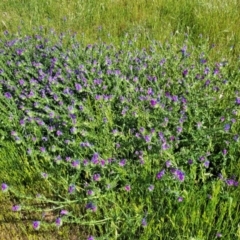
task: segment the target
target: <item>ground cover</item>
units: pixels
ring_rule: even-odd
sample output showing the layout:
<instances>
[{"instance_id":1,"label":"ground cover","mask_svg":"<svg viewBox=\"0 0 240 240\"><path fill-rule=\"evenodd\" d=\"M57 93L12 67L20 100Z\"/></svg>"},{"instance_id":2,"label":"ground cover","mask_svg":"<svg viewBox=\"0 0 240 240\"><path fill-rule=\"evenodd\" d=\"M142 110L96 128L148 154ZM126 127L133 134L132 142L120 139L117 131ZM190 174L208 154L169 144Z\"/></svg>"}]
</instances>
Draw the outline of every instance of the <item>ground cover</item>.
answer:
<instances>
[{"instance_id":1,"label":"ground cover","mask_svg":"<svg viewBox=\"0 0 240 240\"><path fill-rule=\"evenodd\" d=\"M45 1L18 2L9 0L0 2L0 12L4 17L0 22L0 180L1 187L0 196L1 211L0 216L0 239L193 239L240 239L239 220L239 109L240 105L239 78L238 21L238 1L225 2L213 1L155 1L151 3L143 1Z\"/></svg>"},{"instance_id":2,"label":"ground cover","mask_svg":"<svg viewBox=\"0 0 240 240\"><path fill-rule=\"evenodd\" d=\"M218 232L232 238L238 236L238 215L234 209L238 209L237 195L239 165L237 161L239 154L238 130L239 100L237 84L234 80L238 75L238 71L229 70L227 60L213 64L208 62L206 46L202 45L202 49L194 49L187 38L181 47L172 45L170 39L167 44L153 42L148 53L145 49L137 50L132 40L126 39L119 49L104 43L85 46L72 37L64 50L62 43L64 35L59 36L57 41L52 42L38 34L33 37L13 38L9 40L6 32L6 40L1 42L1 154L2 198L10 202L16 219L24 221L39 233L52 230L53 226L60 231L62 225L76 224L82 227L81 231L101 239L141 239L214 238Z\"/></svg>"}]
</instances>

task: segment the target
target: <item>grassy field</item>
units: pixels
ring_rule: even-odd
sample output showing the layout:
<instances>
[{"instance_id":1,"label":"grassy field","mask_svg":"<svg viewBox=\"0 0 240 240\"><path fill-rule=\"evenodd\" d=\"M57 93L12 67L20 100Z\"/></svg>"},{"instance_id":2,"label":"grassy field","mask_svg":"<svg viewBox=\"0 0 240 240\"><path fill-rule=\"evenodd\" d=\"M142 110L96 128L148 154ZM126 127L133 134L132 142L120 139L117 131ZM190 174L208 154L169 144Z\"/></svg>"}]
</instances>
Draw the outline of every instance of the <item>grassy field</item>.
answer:
<instances>
[{"instance_id":1,"label":"grassy field","mask_svg":"<svg viewBox=\"0 0 240 240\"><path fill-rule=\"evenodd\" d=\"M133 1L115 0L97 1L93 0L77 1L31 1L1 0L0 5L0 66L0 203L0 239L99 239L121 239L205 240L218 238L233 240L240 239L239 189L240 167L239 161L240 101L239 43L240 5L238 1L195 1L173 0Z\"/></svg>"},{"instance_id":2,"label":"grassy field","mask_svg":"<svg viewBox=\"0 0 240 240\"><path fill-rule=\"evenodd\" d=\"M215 57L224 56L229 58L238 57L240 33L237 30L240 23L239 13L240 9L239 1L235 0L223 2L219 0L205 1L194 0L190 1L181 0L177 1L171 0L155 0L150 2L143 0L134 1L122 0L107 0L101 1L89 0L72 1L60 0L56 1L48 0L37 1L3 0L0 4L0 12L2 19L0 22L0 31L2 35L4 31L17 32L21 24L22 34L34 34L34 27L43 26L46 31L51 28L55 29L58 33L70 31L72 33L78 33L78 39L83 39L85 44L91 44L95 42L100 38L104 41L111 41L119 45L127 32L131 36L138 35L138 47L144 47L149 46L149 40L153 39L163 41L167 41L170 35L180 33L177 37L175 41L181 40L184 33L188 34L189 38L196 47L201 43L200 35L211 44L216 45ZM112 36L109 40L109 34Z\"/></svg>"}]
</instances>

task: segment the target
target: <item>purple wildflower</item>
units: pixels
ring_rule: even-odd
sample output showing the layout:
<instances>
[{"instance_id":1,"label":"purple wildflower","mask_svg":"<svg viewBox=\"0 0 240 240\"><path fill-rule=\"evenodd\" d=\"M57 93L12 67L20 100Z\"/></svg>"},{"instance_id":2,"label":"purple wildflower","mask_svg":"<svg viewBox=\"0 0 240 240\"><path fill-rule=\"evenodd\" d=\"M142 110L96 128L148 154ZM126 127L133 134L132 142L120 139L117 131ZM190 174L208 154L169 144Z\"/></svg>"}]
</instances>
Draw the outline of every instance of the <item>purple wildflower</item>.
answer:
<instances>
[{"instance_id":1,"label":"purple wildflower","mask_svg":"<svg viewBox=\"0 0 240 240\"><path fill-rule=\"evenodd\" d=\"M236 100L236 104L239 105L240 105L240 97L237 97Z\"/></svg>"},{"instance_id":2,"label":"purple wildflower","mask_svg":"<svg viewBox=\"0 0 240 240\"><path fill-rule=\"evenodd\" d=\"M226 179L226 184L229 186L236 186L237 187L238 186L238 182L233 179Z\"/></svg>"},{"instance_id":3,"label":"purple wildflower","mask_svg":"<svg viewBox=\"0 0 240 240\"><path fill-rule=\"evenodd\" d=\"M33 225L32 223L34 229L37 230L39 230L40 226L40 221L33 221Z\"/></svg>"},{"instance_id":4,"label":"purple wildflower","mask_svg":"<svg viewBox=\"0 0 240 240\"><path fill-rule=\"evenodd\" d=\"M147 226L147 223L146 218L143 218L141 222L142 226L145 227Z\"/></svg>"},{"instance_id":5,"label":"purple wildflower","mask_svg":"<svg viewBox=\"0 0 240 240\"><path fill-rule=\"evenodd\" d=\"M156 177L158 178L156 179L161 179L165 173L165 172L164 168L163 170L158 173L157 173Z\"/></svg>"},{"instance_id":6,"label":"purple wildflower","mask_svg":"<svg viewBox=\"0 0 240 240\"><path fill-rule=\"evenodd\" d=\"M123 165L124 167L126 163L126 159L122 159L119 163L119 165L123 167Z\"/></svg>"},{"instance_id":7,"label":"purple wildflower","mask_svg":"<svg viewBox=\"0 0 240 240\"><path fill-rule=\"evenodd\" d=\"M220 173L219 172L218 176L220 180L223 180L224 179L222 174Z\"/></svg>"},{"instance_id":8,"label":"purple wildflower","mask_svg":"<svg viewBox=\"0 0 240 240\"><path fill-rule=\"evenodd\" d=\"M131 186L130 185L126 185L125 188L125 189L128 193L131 189Z\"/></svg>"},{"instance_id":9,"label":"purple wildflower","mask_svg":"<svg viewBox=\"0 0 240 240\"><path fill-rule=\"evenodd\" d=\"M43 172L41 174L42 178L47 179L48 178L48 174Z\"/></svg>"},{"instance_id":10,"label":"purple wildflower","mask_svg":"<svg viewBox=\"0 0 240 240\"><path fill-rule=\"evenodd\" d=\"M182 127L177 127L177 132L179 135L182 131L183 130Z\"/></svg>"},{"instance_id":11,"label":"purple wildflower","mask_svg":"<svg viewBox=\"0 0 240 240\"><path fill-rule=\"evenodd\" d=\"M153 99L151 100L150 101L150 105L153 107L155 107L157 103L157 100Z\"/></svg>"},{"instance_id":12,"label":"purple wildflower","mask_svg":"<svg viewBox=\"0 0 240 240\"><path fill-rule=\"evenodd\" d=\"M162 143L162 148L163 150L167 150L169 147L169 145L165 142Z\"/></svg>"},{"instance_id":13,"label":"purple wildflower","mask_svg":"<svg viewBox=\"0 0 240 240\"><path fill-rule=\"evenodd\" d=\"M183 197L178 197L178 202L182 202L183 201Z\"/></svg>"},{"instance_id":14,"label":"purple wildflower","mask_svg":"<svg viewBox=\"0 0 240 240\"><path fill-rule=\"evenodd\" d=\"M70 194L74 193L76 188L74 184L71 184L68 189L68 191Z\"/></svg>"},{"instance_id":15,"label":"purple wildflower","mask_svg":"<svg viewBox=\"0 0 240 240\"><path fill-rule=\"evenodd\" d=\"M151 141L151 137L148 135L147 134L144 138L146 142L150 142Z\"/></svg>"},{"instance_id":16,"label":"purple wildflower","mask_svg":"<svg viewBox=\"0 0 240 240\"><path fill-rule=\"evenodd\" d=\"M173 97L172 95L172 100L175 102L179 101L178 100L178 96L174 95Z\"/></svg>"},{"instance_id":17,"label":"purple wildflower","mask_svg":"<svg viewBox=\"0 0 240 240\"><path fill-rule=\"evenodd\" d=\"M239 136L238 135L234 135L233 139L236 141L238 141Z\"/></svg>"},{"instance_id":18,"label":"purple wildflower","mask_svg":"<svg viewBox=\"0 0 240 240\"><path fill-rule=\"evenodd\" d=\"M94 174L93 176L93 180L96 181L100 181L101 177L100 174Z\"/></svg>"},{"instance_id":19,"label":"purple wildflower","mask_svg":"<svg viewBox=\"0 0 240 240\"><path fill-rule=\"evenodd\" d=\"M185 77L187 76L188 72L188 70L186 69L182 72L182 76Z\"/></svg>"},{"instance_id":20,"label":"purple wildflower","mask_svg":"<svg viewBox=\"0 0 240 240\"><path fill-rule=\"evenodd\" d=\"M204 163L204 165L207 169L209 167L210 161L206 160Z\"/></svg>"},{"instance_id":21,"label":"purple wildflower","mask_svg":"<svg viewBox=\"0 0 240 240\"><path fill-rule=\"evenodd\" d=\"M188 162L189 165L193 164L193 160L191 159L189 159Z\"/></svg>"},{"instance_id":22,"label":"purple wildflower","mask_svg":"<svg viewBox=\"0 0 240 240\"><path fill-rule=\"evenodd\" d=\"M222 234L221 233L217 233L216 236L217 238L221 238L222 236Z\"/></svg>"},{"instance_id":23,"label":"purple wildflower","mask_svg":"<svg viewBox=\"0 0 240 240\"><path fill-rule=\"evenodd\" d=\"M94 195L94 191L92 190L87 190L87 195L91 196Z\"/></svg>"},{"instance_id":24,"label":"purple wildflower","mask_svg":"<svg viewBox=\"0 0 240 240\"><path fill-rule=\"evenodd\" d=\"M95 206L92 202L88 203L87 202L86 209L89 209L93 211L94 212L96 212L97 208L96 204Z\"/></svg>"},{"instance_id":25,"label":"purple wildflower","mask_svg":"<svg viewBox=\"0 0 240 240\"><path fill-rule=\"evenodd\" d=\"M99 162L98 155L99 157L98 153L94 153L92 157L91 161L93 164L97 164Z\"/></svg>"},{"instance_id":26,"label":"purple wildflower","mask_svg":"<svg viewBox=\"0 0 240 240\"><path fill-rule=\"evenodd\" d=\"M8 186L6 183L2 183L1 185L1 189L3 192L7 192L9 187Z\"/></svg>"},{"instance_id":27,"label":"purple wildflower","mask_svg":"<svg viewBox=\"0 0 240 240\"><path fill-rule=\"evenodd\" d=\"M183 182L185 177L185 174L181 171L177 169L172 169L171 171L176 178L181 182Z\"/></svg>"},{"instance_id":28,"label":"purple wildflower","mask_svg":"<svg viewBox=\"0 0 240 240\"><path fill-rule=\"evenodd\" d=\"M227 154L227 150L225 149L224 148L222 152L224 156L225 155Z\"/></svg>"},{"instance_id":29,"label":"purple wildflower","mask_svg":"<svg viewBox=\"0 0 240 240\"><path fill-rule=\"evenodd\" d=\"M66 210L64 209L60 211L60 214L63 215L67 215L69 212Z\"/></svg>"},{"instance_id":30,"label":"purple wildflower","mask_svg":"<svg viewBox=\"0 0 240 240\"><path fill-rule=\"evenodd\" d=\"M165 163L167 168L169 168L172 164L170 160L167 160L169 161L165 161L167 162Z\"/></svg>"},{"instance_id":31,"label":"purple wildflower","mask_svg":"<svg viewBox=\"0 0 240 240\"><path fill-rule=\"evenodd\" d=\"M148 188L148 189L151 193L154 189L154 185L150 185Z\"/></svg>"},{"instance_id":32,"label":"purple wildflower","mask_svg":"<svg viewBox=\"0 0 240 240\"><path fill-rule=\"evenodd\" d=\"M76 134L77 132L77 128L76 127L72 127L70 130L70 131L72 134Z\"/></svg>"},{"instance_id":33,"label":"purple wildflower","mask_svg":"<svg viewBox=\"0 0 240 240\"><path fill-rule=\"evenodd\" d=\"M210 84L210 80L206 80L205 85L206 86L208 86Z\"/></svg>"},{"instance_id":34,"label":"purple wildflower","mask_svg":"<svg viewBox=\"0 0 240 240\"><path fill-rule=\"evenodd\" d=\"M230 124L226 124L224 127L224 129L226 132L230 130Z\"/></svg>"},{"instance_id":35,"label":"purple wildflower","mask_svg":"<svg viewBox=\"0 0 240 240\"><path fill-rule=\"evenodd\" d=\"M80 167L80 161L78 160L76 160L72 162L72 166L77 169L81 168Z\"/></svg>"},{"instance_id":36,"label":"purple wildflower","mask_svg":"<svg viewBox=\"0 0 240 240\"><path fill-rule=\"evenodd\" d=\"M21 210L21 206L19 205L15 205L13 206L12 207L12 211L17 212L15 211L20 211Z\"/></svg>"},{"instance_id":37,"label":"purple wildflower","mask_svg":"<svg viewBox=\"0 0 240 240\"><path fill-rule=\"evenodd\" d=\"M75 83L75 85L76 91L80 92L82 88L81 84Z\"/></svg>"},{"instance_id":38,"label":"purple wildflower","mask_svg":"<svg viewBox=\"0 0 240 240\"><path fill-rule=\"evenodd\" d=\"M5 97L9 99L13 97L12 96L11 93L7 92L4 94Z\"/></svg>"},{"instance_id":39,"label":"purple wildflower","mask_svg":"<svg viewBox=\"0 0 240 240\"><path fill-rule=\"evenodd\" d=\"M61 136L63 133L59 130L56 132L57 136Z\"/></svg>"},{"instance_id":40,"label":"purple wildflower","mask_svg":"<svg viewBox=\"0 0 240 240\"><path fill-rule=\"evenodd\" d=\"M59 217L58 217L55 222L57 227L58 227L58 228L62 226L63 223L61 218Z\"/></svg>"},{"instance_id":41,"label":"purple wildflower","mask_svg":"<svg viewBox=\"0 0 240 240\"><path fill-rule=\"evenodd\" d=\"M89 240L94 240L96 239L92 236L90 236L86 239Z\"/></svg>"}]
</instances>

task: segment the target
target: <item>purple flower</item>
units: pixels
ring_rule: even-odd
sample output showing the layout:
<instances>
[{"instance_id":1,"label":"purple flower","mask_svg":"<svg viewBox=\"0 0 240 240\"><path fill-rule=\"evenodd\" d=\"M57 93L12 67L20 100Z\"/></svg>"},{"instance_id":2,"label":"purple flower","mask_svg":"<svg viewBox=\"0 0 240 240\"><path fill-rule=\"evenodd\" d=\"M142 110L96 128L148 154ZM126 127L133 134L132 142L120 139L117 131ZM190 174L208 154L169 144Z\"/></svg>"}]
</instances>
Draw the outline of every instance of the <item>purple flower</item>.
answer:
<instances>
[{"instance_id":1,"label":"purple flower","mask_svg":"<svg viewBox=\"0 0 240 240\"><path fill-rule=\"evenodd\" d=\"M216 236L218 238L222 237L222 234L221 233L217 233Z\"/></svg>"},{"instance_id":2,"label":"purple flower","mask_svg":"<svg viewBox=\"0 0 240 240\"><path fill-rule=\"evenodd\" d=\"M181 182L183 182L185 177L185 174L181 171L177 169L172 169L171 171L176 178Z\"/></svg>"},{"instance_id":3,"label":"purple flower","mask_svg":"<svg viewBox=\"0 0 240 240\"><path fill-rule=\"evenodd\" d=\"M39 148L41 152L46 152L46 151L45 147L41 147Z\"/></svg>"},{"instance_id":4,"label":"purple flower","mask_svg":"<svg viewBox=\"0 0 240 240\"><path fill-rule=\"evenodd\" d=\"M19 205L16 205L12 206L12 211L16 211L14 212L19 211L21 210L21 206Z\"/></svg>"},{"instance_id":5,"label":"purple flower","mask_svg":"<svg viewBox=\"0 0 240 240\"><path fill-rule=\"evenodd\" d=\"M210 84L210 80L206 80L205 85L206 86L208 86Z\"/></svg>"},{"instance_id":6,"label":"purple flower","mask_svg":"<svg viewBox=\"0 0 240 240\"><path fill-rule=\"evenodd\" d=\"M123 167L123 165L124 167L126 163L126 159L122 159L119 163L119 165Z\"/></svg>"},{"instance_id":7,"label":"purple flower","mask_svg":"<svg viewBox=\"0 0 240 240\"><path fill-rule=\"evenodd\" d=\"M150 185L148 188L148 189L151 193L154 189L154 185Z\"/></svg>"},{"instance_id":8,"label":"purple flower","mask_svg":"<svg viewBox=\"0 0 240 240\"><path fill-rule=\"evenodd\" d=\"M182 202L183 201L183 197L178 197L178 202Z\"/></svg>"},{"instance_id":9,"label":"purple flower","mask_svg":"<svg viewBox=\"0 0 240 240\"><path fill-rule=\"evenodd\" d=\"M182 76L185 77L187 76L188 72L188 70L186 69L182 72Z\"/></svg>"},{"instance_id":10,"label":"purple flower","mask_svg":"<svg viewBox=\"0 0 240 240\"><path fill-rule=\"evenodd\" d=\"M237 97L236 100L236 104L239 105L240 105L240 97Z\"/></svg>"},{"instance_id":11,"label":"purple flower","mask_svg":"<svg viewBox=\"0 0 240 240\"><path fill-rule=\"evenodd\" d=\"M92 158L91 161L93 164L97 164L99 162L98 155L99 157L98 153L94 153Z\"/></svg>"},{"instance_id":12,"label":"purple flower","mask_svg":"<svg viewBox=\"0 0 240 240\"><path fill-rule=\"evenodd\" d=\"M125 188L125 189L128 193L131 189L131 186L130 185L126 185Z\"/></svg>"},{"instance_id":13,"label":"purple flower","mask_svg":"<svg viewBox=\"0 0 240 240\"><path fill-rule=\"evenodd\" d=\"M100 181L101 177L100 174L94 174L93 176L93 180L96 181Z\"/></svg>"},{"instance_id":14,"label":"purple flower","mask_svg":"<svg viewBox=\"0 0 240 240\"><path fill-rule=\"evenodd\" d=\"M87 195L91 196L94 195L94 191L92 190L87 190Z\"/></svg>"},{"instance_id":15,"label":"purple flower","mask_svg":"<svg viewBox=\"0 0 240 240\"><path fill-rule=\"evenodd\" d=\"M94 240L96 239L92 236L89 236L87 240Z\"/></svg>"},{"instance_id":16,"label":"purple flower","mask_svg":"<svg viewBox=\"0 0 240 240\"><path fill-rule=\"evenodd\" d=\"M97 206L95 205L91 202L86 205L86 209L90 209L91 210L94 212L96 212L97 208Z\"/></svg>"},{"instance_id":17,"label":"purple flower","mask_svg":"<svg viewBox=\"0 0 240 240\"><path fill-rule=\"evenodd\" d=\"M67 215L69 212L68 211L63 209L63 210L60 211L60 214L63 215Z\"/></svg>"},{"instance_id":18,"label":"purple flower","mask_svg":"<svg viewBox=\"0 0 240 240\"><path fill-rule=\"evenodd\" d=\"M77 128L76 127L72 127L70 130L70 131L72 134L76 134L77 132Z\"/></svg>"},{"instance_id":19,"label":"purple flower","mask_svg":"<svg viewBox=\"0 0 240 240\"><path fill-rule=\"evenodd\" d=\"M197 129L200 129L202 126L202 122L198 122L197 125Z\"/></svg>"},{"instance_id":20,"label":"purple flower","mask_svg":"<svg viewBox=\"0 0 240 240\"><path fill-rule=\"evenodd\" d=\"M147 226L147 223L146 218L143 218L141 222L142 226L145 227Z\"/></svg>"},{"instance_id":21,"label":"purple flower","mask_svg":"<svg viewBox=\"0 0 240 240\"><path fill-rule=\"evenodd\" d=\"M151 137L148 135L147 134L144 138L146 142L150 142L151 141Z\"/></svg>"},{"instance_id":22,"label":"purple flower","mask_svg":"<svg viewBox=\"0 0 240 240\"><path fill-rule=\"evenodd\" d=\"M178 100L178 96L174 95L173 97L172 95L172 100L175 102L179 101Z\"/></svg>"},{"instance_id":23,"label":"purple flower","mask_svg":"<svg viewBox=\"0 0 240 240\"><path fill-rule=\"evenodd\" d=\"M57 227L61 227L63 223L61 218L59 217L58 217L55 222Z\"/></svg>"},{"instance_id":24,"label":"purple flower","mask_svg":"<svg viewBox=\"0 0 240 240\"><path fill-rule=\"evenodd\" d=\"M5 97L9 99L13 97L12 96L11 93L7 92L4 94Z\"/></svg>"},{"instance_id":25,"label":"purple flower","mask_svg":"<svg viewBox=\"0 0 240 240\"><path fill-rule=\"evenodd\" d=\"M209 167L210 161L206 160L204 163L204 165L207 169Z\"/></svg>"},{"instance_id":26,"label":"purple flower","mask_svg":"<svg viewBox=\"0 0 240 240\"><path fill-rule=\"evenodd\" d=\"M59 129L56 134L58 135L56 136L61 136L63 134Z\"/></svg>"},{"instance_id":27,"label":"purple flower","mask_svg":"<svg viewBox=\"0 0 240 240\"><path fill-rule=\"evenodd\" d=\"M230 124L226 124L224 127L224 129L226 132L230 130Z\"/></svg>"},{"instance_id":28,"label":"purple flower","mask_svg":"<svg viewBox=\"0 0 240 240\"><path fill-rule=\"evenodd\" d=\"M7 192L9 187L8 186L6 183L2 183L1 186L1 188L3 192Z\"/></svg>"},{"instance_id":29,"label":"purple flower","mask_svg":"<svg viewBox=\"0 0 240 240\"><path fill-rule=\"evenodd\" d=\"M78 92L81 91L82 87L80 84L76 83L75 82L75 87Z\"/></svg>"},{"instance_id":30,"label":"purple flower","mask_svg":"<svg viewBox=\"0 0 240 240\"><path fill-rule=\"evenodd\" d=\"M193 160L191 159L189 159L188 162L189 165L193 164Z\"/></svg>"},{"instance_id":31,"label":"purple flower","mask_svg":"<svg viewBox=\"0 0 240 240\"><path fill-rule=\"evenodd\" d=\"M80 161L78 160L76 160L72 162L72 166L77 169L80 169Z\"/></svg>"},{"instance_id":32,"label":"purple flower","mask_svg":"<svg viewBox=\"0 0 240 240\"><path fill-rule=\"evenodd\" d=\"M161 179L165 173L165 172L164 168L163 170L158 173L157 173L156 177L158 178L156 179Z\"/></svg>"},{"instance_id":33,"label":"purple flower","mask_svg":"<svg viewBox=\"0 0 240 240\"><path fill-rule=\"evenodd\" d=\"M170 160L167 160L169 161L165 161L167 162L165 163L167 168L169 168L172 164Z\"/></svg>"},{"instance_id":34,"label":"purple flower","mask_svg":"<svg viewBox=\"0 0 240 240\"><path fill-rule=\"evenodd\" d=\"M43 172L41 174L42 178L47 179L48 178L48 174Z\"/></svg>"},{"instance_id":35,"label":"purple flower","mask_svg":"<svg viewBox=\"0 0 240 240\"><path fill-rule=\"evenodd\" d=\"M37 230L39 230L40 226L40 221L33 221L33 225L32 223L34 229Z\"/></svg>"},{"instance_id":36,"label":"purple flower","mask_svg":"<svg viewBox=\"0 0 240 240\"><path fill-rule=\"evenodd\" d=\"M163 150L167 150L169 147L169 145L165 142L162 143L162 148Z\"/></svg>"},{"instance_id":37,"label":"purple flower","mask_svg":"<svg viewBox=\"0 0 240 240\"><path fill-rule=\"evenodd\" d=\"M177 127L177 132L179 135L182 131L182 127Z\"/></svg>"},{"instance_id":38,"label":"purple flower","mask_svg":"<svg viewBox=\"0 0 240 240\"><path fill-rule=\"evenodd\" d=\"M74 193L76 188L74 184L71 184L68 189L68 191L70 194Z\"/></svg>"},{"instance_id":39,"label":"purple flower","mask_svg":"<svg viewBox=\"0 0 240 240\"><path fill-rule=\"evenodd\" d=\"M226 179L226 184L229 186L236 186L237 187L238 186L238 182L233 179Z\"/></svg>"},{"instance_id":40,"label":"purple flower","mask_svg":"<svg viewBox=\"0 0 240 240\"><path fill-rule=\"evenodd\" d=\"M153 107L155 107L157 103L157 100L153 99L151 100L150 101L150 105Z\"/></svg>"},{"instance_id":41,"label":"purple flower","mask_svg":"<svg viewBox=\"0 0 240 240\"><path fill-rule=\"evenodd\" d=\"M238 135L234 135L233 139L236 141L238 141L239 136Z\"/></svg>"},{"instance_id":42,"label":"purple flower","mask_svg":"<svg viewBox=\"0 0 240 240\"><path fill-rule=\"evenodd\" d=\"M226 155L227 154L227 150L225 149L222 151L223 155Z\"/></svg>"},{"instance_id":43,"label":"purple flower","mask_svg":"<svg viewBox=\"0 0 240 240\"><path fill-rule=\"evenodd\" d=\"M219 172L218 176L220 180L223 180L224 179L222 174L220 173Z\"/></svg>"}]
</instances>

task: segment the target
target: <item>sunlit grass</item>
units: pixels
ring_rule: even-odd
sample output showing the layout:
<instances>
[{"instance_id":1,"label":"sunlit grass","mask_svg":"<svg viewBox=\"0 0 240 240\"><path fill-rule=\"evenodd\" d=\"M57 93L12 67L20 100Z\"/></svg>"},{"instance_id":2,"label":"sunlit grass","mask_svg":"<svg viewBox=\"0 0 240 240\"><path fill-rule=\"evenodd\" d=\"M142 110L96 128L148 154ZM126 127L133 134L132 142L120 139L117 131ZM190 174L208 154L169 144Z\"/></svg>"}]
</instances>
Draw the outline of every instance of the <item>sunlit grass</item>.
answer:
<instances>
[{"instance_id":1,"label":"sunlit grass","mask_svg":"<svg viewBox=\"0 0 240 240\"><path fill-rule=\"evenodd\" d=\"M23 1L3 0L0 4L0 13L3 17L0 23L0 32L6 31L17 32L20 25L24 34L32 34L34 26L42 26L46 29L54 28L58 33L67 31L79 33L78 38L82 38L84 32L84 44L95 43L100 38L104 41L110 42L108 35L112 35L111 40L116 44L120 44L126 33L129 33L131 36L138 35L138 46L143 47L149 46L149 40L154 39L164 41L168 39L170 34L175 34L178 32L188 34L195 46L199 46L199 35L202 35L204 39L208 39L210 44L216 44L216 50L212 56L215 60L220 56L226 56L229 60L238 57L239 48L238 45L240 33L236 30L240 24L240 20L239 16L240 6L238 1L227 1L223 2L218 0L210 1L205 0L201 1L194 0L190 1L181 0L177 1L171 0L155 0L150 2L143 0L134 1L120 0L106 0L96 1L92 0L84 1L68 1L64 0L58 1L47 0L39 1ZM182 40L182 34L175 39Z\"/></svg>"},{"instance_id":2,"label":"sunlit grass","mask_svg":"<svg viewBox=\"0 0 240 240\"><path fill-rule=\"evenodd\" d=\"M1 186L0 239L147 239L195 239L240 239L239 216L239 180L240 166L239 161L240 99L238 34L239 16L239 5L238 1L153 1L89 1L10 1L0 1L0 14L5 17L0 20L0 182Z\"/></svg>"}]
</instances>

